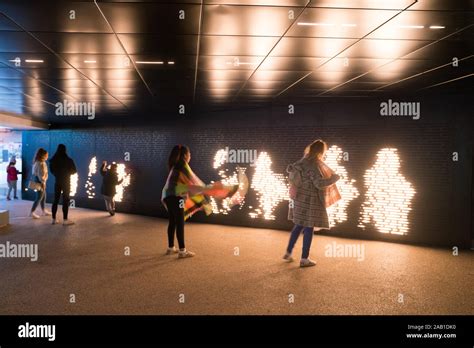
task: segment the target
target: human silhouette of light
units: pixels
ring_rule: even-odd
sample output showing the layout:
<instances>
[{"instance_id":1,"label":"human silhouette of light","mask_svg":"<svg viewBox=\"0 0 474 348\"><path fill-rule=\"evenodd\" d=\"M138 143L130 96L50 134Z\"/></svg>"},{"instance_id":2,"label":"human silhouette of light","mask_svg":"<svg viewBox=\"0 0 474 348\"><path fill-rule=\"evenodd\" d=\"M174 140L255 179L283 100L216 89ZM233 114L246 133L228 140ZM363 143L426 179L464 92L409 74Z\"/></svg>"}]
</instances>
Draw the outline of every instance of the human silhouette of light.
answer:
<instances>
[{"instance_id":1,"label":"human silhouette of light","mask_svg":"<svg viewBox=\"0 0 474 348\"><path fill-rule=\"evenodd\" d=\"M78 175L77 173L70 175L70 197L74 197L76 195L77 191L78 184L79 178L78 180Z\"/></svg>"},{"instance_id":2,"label":"human silhouette of light","mask_svg":"<svg viewBox=\"0 0 474 348\"><path fill-rule=\"evenodd\" d=\"M235 171L230 176L228 173L229 169L224 169L220 168L225 164L228 156L226 149L221 149L216 152L214 159L213 169L220 169L218 173L221 179L220 181L225 185L247 185L248 189L248 181L245 175L246 168L241 167L237 167ZM234 205L239 204L241 209L245 202L245 197L240 196L238 191L233 197L226 198L222 200L218 203L214 197L210 197L210 201L212 208L214 214L219 214L228 215Z\"/></svg>"},{"instance_id":3,"label":"human silhouette of light","mask_svg":"<svg viewBox=\"0 0 474 348\"><path fill-rule=\"evenodd\" d=\"M347 207L349 203L360 195L357 189L353 184L357 181L354 179L350 179L347 170L343 165L344 161L344 154L341 148L335 145L333 145L327 150L325 162L330 168L340 176L340 180L336 184L341 195L341 199L333 205L327 208L330 228L338 224L347 220Z\"/></svg>"},{"instance_id":4,"label":"human silhouette of light","mask_svg":"<svg viewBox=\"0 0 474 348\"><path fill-rule=\"evenodd\" d=\"M253 218L262 217L268 220L275 220L273 213L278 204L285 200L289 200L288 186L286 177L282 174L276 173L271 169L272 162L268 152L261 152L258 157L255 163L255 171L251 181L251 186L257 193L257 198L259 206L252 212L248 213Z\"/></svg>"},{"instance_id":5,"label":"human silhouette of light","mask_svg":"<svg viewBox=\"0 0 474 348\"><path fill-rule=\"evenodd\" d=\"M407 234L409 229L409 224L408 215L411 209L411 202L416 192L413 187L400 172L400 160L397 149L393 148L385 148L378 151L376 161L372 168L367 170L364 176L366 190L365 197L365 201L362 205L361 213L358 226L365 229L368 224L373 223L379 232L383 233L400 234Z\"/></svg>"},{"instance_id":6,"label":"human silhouette of light","mask_svg":"<svg viewBox=\"0 0 474 348\"><path fill-rule=\"evenodd\" d=\"M92 182L92 176L97 173L97 158L94 156L91 160L89 165L88 172L88 177L85 186L87 195L89 199L91 199L95 197L95 186Z\"/></svg>"}]
</instances>

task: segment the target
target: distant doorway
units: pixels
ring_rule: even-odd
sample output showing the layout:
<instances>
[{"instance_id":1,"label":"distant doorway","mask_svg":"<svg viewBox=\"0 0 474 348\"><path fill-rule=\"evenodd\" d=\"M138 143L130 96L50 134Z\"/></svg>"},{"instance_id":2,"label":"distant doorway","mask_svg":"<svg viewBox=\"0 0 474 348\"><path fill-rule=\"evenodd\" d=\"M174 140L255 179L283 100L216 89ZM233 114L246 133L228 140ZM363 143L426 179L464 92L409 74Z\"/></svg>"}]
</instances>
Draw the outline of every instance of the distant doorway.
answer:
<instances>
[{"instance_id":1,"label":"distant doorway","mask_svg":"<svg viewBox=\"0 0 474 348\"><path fill-rule=\"evenodd\" d=\"M15 167L20 173L22 169L22 131L15 131L0 128L0 198L5 200L8 192L7 170L8 164L12 161L16 162ZM22 176L18 174L17 189L17 197L21 200L21 188ZM10 198L14 199L14 194L12 191Z\"/></svg>"}]
</instances>

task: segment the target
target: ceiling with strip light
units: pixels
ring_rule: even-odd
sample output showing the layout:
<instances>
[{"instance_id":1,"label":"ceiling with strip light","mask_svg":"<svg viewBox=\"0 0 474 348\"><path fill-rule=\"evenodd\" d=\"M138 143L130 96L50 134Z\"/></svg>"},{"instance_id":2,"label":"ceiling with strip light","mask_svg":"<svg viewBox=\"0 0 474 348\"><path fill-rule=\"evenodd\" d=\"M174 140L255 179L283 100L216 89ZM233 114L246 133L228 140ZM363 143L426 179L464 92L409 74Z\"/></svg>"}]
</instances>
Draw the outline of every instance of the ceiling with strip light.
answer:
<instances>
[{"instance_id":1,"label":"ceiling with strip light","mask_svg":"<svg viewBox=\"0 0 474 348\"><path fill-rule=\"evenodd\" d=\"M441 95L447 93L472 93L474 69L474 0L415 0L240 0L124 1L0 1L0 112L25 115L54 124L71 121L55 114L57 102L93 103L98 117L112 121L118 117L131 118L138 114L160 117L160 113L176 112L181 104L190 109L203 111L262 106L278 103L309 103L331 98L368 98L401 94L420 95ZM82 122L88 122L87 118L77 118Z\"/></svg>"}]
</instances>

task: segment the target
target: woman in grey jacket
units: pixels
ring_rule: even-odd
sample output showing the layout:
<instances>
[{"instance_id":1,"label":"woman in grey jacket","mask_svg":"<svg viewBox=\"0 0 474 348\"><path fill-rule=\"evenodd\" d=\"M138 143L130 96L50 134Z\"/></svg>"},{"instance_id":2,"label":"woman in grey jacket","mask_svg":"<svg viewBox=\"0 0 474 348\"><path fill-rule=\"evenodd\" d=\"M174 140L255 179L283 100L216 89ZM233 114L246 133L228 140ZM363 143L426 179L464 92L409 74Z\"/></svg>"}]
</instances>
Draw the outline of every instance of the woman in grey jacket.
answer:
<instances>
[{"instance_id":1,"label":"woman in grey jacket","mask_svg":"<svg viewBox=\"0 0 474 348\"><path fill-rule=\"evenodd\" d=\"M329 223L326 209L328 194L328 189L339 180L339 176L336 174L324 164L323 159L328 146L323 140L317 140L305 148L304 157L298 161L288 166L287 171L289 173L291 186L290 193L290 206L288 219L293 221L295 225L292 231L286 253L283 258L287 261L293 261L291 254L297 240L302 231L304 235L302 257L300 263L300 267L306 267L313 266L317 263L308 258L314 230L329 229ZM337 194L337 188L334 188Z\"/></svg>"},{"instance_id":2,"label":"woman in grey jacket","mask_svg":"<svg viewBox=\"0 0 474 348\"><path fill-rule=\"evenodd\" d=\"M32 172L32 179L41 184L41 189L36 191L36 198L34 202L29 216L35 219L39 219L41 217L35 213L36 208L37 208L39 204L43 212L43 215L48 216L52 214L45 209L46 193L46 184L48 177L48 168L46 162L48 158L48 153L45 149L41 148L36 151Z\"/></svg>"}]
</instances>

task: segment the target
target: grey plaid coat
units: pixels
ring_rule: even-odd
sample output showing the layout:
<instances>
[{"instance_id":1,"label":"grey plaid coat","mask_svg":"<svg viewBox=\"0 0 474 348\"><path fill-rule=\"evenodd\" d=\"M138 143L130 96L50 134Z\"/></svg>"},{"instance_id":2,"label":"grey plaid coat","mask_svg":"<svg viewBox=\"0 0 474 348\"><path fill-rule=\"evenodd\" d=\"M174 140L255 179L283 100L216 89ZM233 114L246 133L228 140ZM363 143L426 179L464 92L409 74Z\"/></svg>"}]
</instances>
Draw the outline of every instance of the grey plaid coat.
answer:
<instances>
[{"instance_id":1,"label":"grey plaid coat","mask_svg":"<svg viewBox=\"0 0 474 348\"><path fill-rule=\"evenodd\" d=\"M326 209L323 204L323 192L324 188L333 184L339 180L339 176L335 174L331 178L324 179L315 161L305 157L300 160L292 164L287 167L287 172L291 175L293 171L298 170L301 174L301 183L296 189L296 194L293 200L290 200L290 206L288 215L288 219L293 221L293 223L307 227L314 227L318 228L329 229L329 223Z\"/></svg>"}]
</instances>

